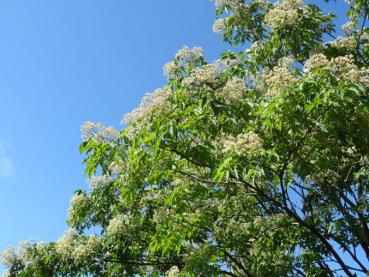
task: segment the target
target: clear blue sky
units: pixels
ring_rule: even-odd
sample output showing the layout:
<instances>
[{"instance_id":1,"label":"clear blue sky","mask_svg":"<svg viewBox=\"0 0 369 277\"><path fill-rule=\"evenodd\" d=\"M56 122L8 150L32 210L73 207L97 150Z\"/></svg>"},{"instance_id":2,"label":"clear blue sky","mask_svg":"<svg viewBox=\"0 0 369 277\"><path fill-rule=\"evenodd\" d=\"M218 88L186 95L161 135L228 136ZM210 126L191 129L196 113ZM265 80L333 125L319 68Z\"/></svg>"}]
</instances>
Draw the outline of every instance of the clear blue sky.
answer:
<instances>
[{"instance_id":1,"label":"clear blue sky","mask_svg":"<svg viewBox=\"0 0 369 277\"><path fill-rule=\"evenodd\" d=\"M65 0L61 1L39 0L1 0L0 5L0 214L1 226L0 251L9 246L17 246L19 241L33 237L37 240L56 240L66 228L65 222L70 198L76 188L87 187L78 149L80 142L80 125L86 121L95 121L120 128L121 116L137 106L143 94L165 84L161 66L173 57L176 51L184 45L203 47L209 60L216 59L227 47L217 35L213 34L214 6L209 0L172 0L140 1L108 0ZM339 10L340 4L332 4L333 9Z\"/></svg>"}]
</instances>

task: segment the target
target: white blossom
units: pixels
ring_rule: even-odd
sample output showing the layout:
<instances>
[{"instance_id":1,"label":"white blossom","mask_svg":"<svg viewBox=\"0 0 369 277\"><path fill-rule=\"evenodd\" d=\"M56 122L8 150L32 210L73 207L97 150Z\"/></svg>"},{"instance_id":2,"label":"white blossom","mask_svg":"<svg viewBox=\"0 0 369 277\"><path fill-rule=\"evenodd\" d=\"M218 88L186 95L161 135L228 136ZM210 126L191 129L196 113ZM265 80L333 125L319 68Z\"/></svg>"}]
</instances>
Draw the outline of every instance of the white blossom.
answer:
<instances>
[{"instance_id":1,"label":"white blossom","mask_svg":"<svg viewBox=\"0 0 369 277\"><path fill-rule=\"evenodd\" d=\"M331 60L331 67L341 74L341 77L345 80L349 81L353 81L362 85L367 88L369 87L369 70L366 68L359 69L355 63L354 59L352 55L347 55L345 56L340 56L335 58Z\"/></svg>"},{"instance_id":2,"label":"white blossom","mask_svg":"<svg viewBox=\"0 0 369 277\"><path fill-rule=\"evenodd\" d=\"M34 240L25 240L20 242L19 255L21 260L26 264L33 263L34 261L34 257L29 250L31 248L34 246L35 246Z\"/></svg>"},{"instance_id":3,"label":"white blossom","mask_svg":"<svg viewBox=\"0 0 369 277\"><path fill-rule=\"evenodd\" d=\"M325 55L321 54L317 54L310 57L310 59L306 61L304 68L305 73L310 74L314 68L323 67L328 67L332 69L335 76L339 79L349 82L355 82L361 85L365 88L369 88L369 69L365 67L359 68L355 63L353 55L338 56L329 60Z\"/></svg>"},{"instance_id":4,"label":"white blossom","mask_svg":"<svg viewBox=\"0 0 369 277\"><path fill-rule=\"evenodd\" d=\"M213 25L213 29L214 33L222 35L224 35L226 31L226 19L222 18L220 18L215 21Z\"/></svg>"},{"instance_id":5,"label":"white blossom","mask_svg":"<svg viewBox=\"0 0 369 277\"><path fill-rule=\"evenodd\" d=\"M73 253L72 251L71 256L76 263L80 263L84 261L89 254L88 250L86 246L81 244L74 248Z\"/></svg>"},{"instance_id":6,"label":"white blossom","mask_svg":"<svg viewBox=\"0 0 369 277\"><path fill-rule=\"evenodd\" d=\"M144 96L139 107L133 110L132 112L125 115L122 120L122 123L128 124L136 122L146 118L154 113L157 117L167 112L171 109L171 104L169 100L169 96L170 96L172 92L170 88L157 88L153 93L149 93Z\"/></svg>"},{"instance_id":7,"label":"white blossom","mask_svg":"<svg viewBox=\"0 0 369 277\"><path fill-rule=\"evenodd\" d=\"M319 67L324 67L329 66L329 61L325 55L320 53L310 56L310 58L305 62L304 67L304 72L307 73L311 71L313 69Z\"/></svg>"},{"instance_id":8,"label":"white blossom","mask_svg":"<svg viewBox=\"0 0 369 277\"><path fill-rule=\"evenodd\" d=\"M75 212L81 209L84 209L88 207L90 203L90 200L86 195L82 194L74 194L70 200L70 207L68 211L68 218L72 218L74 216Z\"/></svg>"},{"instance_id":9,"label":"white blossom","mask_svg":"<svg viewBox=\"0 0 369 277\"><path fill-rule=\"evenodd\" d=\"M346 37L339 37L336 39L327 43L331 45L339 48L343 48L349 51L355 51L357 46L357 38L353 36L350 36Z\"/></svg>"},{"instance_id":10,"label":"white blossom","mask_svg":"<svg viewBox=\"0 0 369 277\"><path fill-rule=\"evenodd\" d=\"M359 33L360 35L360 42L368 43L369 41L369 34L366 32L361 32Z\"/></svg>"},{"instance_id":11,"label":"white blossom","mask_svg":"<svg viewBox=\"0 0 369 277\"><path fill-rule=\"evenodd\" d=\"M118 160L113 162L109 165L108 169L111 171L112 176L113 175L120 174L124 169L124 164L121 160Z\"/></svg>"},{"instance_id":12,"label":"white blossom","mask_svg":"<svg viewBox=\"0 0 369 277\"><path fill-rule=\"evenodd\" d=\"M356 23L352 21L349 21L344 24L343 24L341 28L343 32L347 35L348 35L352 34L355 30L356 26Z\"/></svg>"},{"instance_id":13,"label":"white blossom","mask_svg":"<svg viewBox=\"0 0 369 277\"><path fill-rule=\"evenodd\" d=\"M282 6L286 8L298 9L299 8L303 6L304 4L304 0L282 0L281 2L277 2L276 6Z\"/></svg>"},{"instance_id":14,"label":"white blossom","mask_svg":"<svg viewBox=\"0 0 369 277\"><path fill-rule=\"evenodd\" d=\"M266 14L265 19L265 24L273 29L282 29L286 27L295 25L299 18L298 9L303 6L304 2L303 0L283 0L283 1L275 3L273 8Z\"/></svg>"},{"instance_id":15,"label":"white blossom","mask_svg":"<svg viewBox=\"0 0 369 277\"><path fill-rule=\"evenodd\" d=\"M167 207L160 207L156 209L153 215L153 222L160 224L167 219L173 216L174 212L172 209L168 209Z\"/></svg>"},{"instance_id":16,"label":"white blossom","mask_svg":"<svg viewBox=\"0 0 369 277\"><path fill-rule=\"evenodd\" d=\"M287 56L280 58L278 61L278 65L280 66L291 67L295 60L294 59L292 56Z\"/></svg>"},{"instance_id":17,"label":"white blossom","mask_svg":"<svg viewBox=\"0 0 369 277\"><path fill-rule=\"evenodd\" d=\"M353 21L357 21L360 17L361 14L360 9L358 9L354 4L353 8L348 15L348 18ZM348 0L344 0L350 4L352 4L356 1Z\"/></svg>"},{"instance_id":18,"label":"white blossom","mask_svg":"<svg viewBox=\"0 0 369 277\"><path fill-rule=\"evenodd\" d=\"M194 78L201 83L211 83L215 81L216 74L220 71L218 71L218 66L215 64L206 64L201 67L197 68L193 73L193 78Z\"/></svg>"},{"instance_id":19,"label":"white blossom","mask_svg":"<svg viewBox=\"0 0 369 277\"><path fill-rule=\"evenodd\" d=\"M88 238L87 243L88 244L86 244L88 248L94 251L95 251L101 246L101 242L99 237L95 235L90 235Z\"/></svg>"},{"instance_id":20,"label":"white blossom","mask_svg":"<svg viewBox=\"0 0 369 277\"><path fill-rule=\"evenodd\" d=\"M66 230L63 236L56 241L56 245L55 246L56 252L60 255L62 259L69 259L72 252L74 251L75 241L77 234L76 230L72 229L67 229L69 230Z\"/></svg>"},{"instance_id":21,"label":"white blossom","mask_svg":"<svg viewBox=\"0 0 369 277\"><path fill-rule=\"evenodd\" d=\"M110 141L114 141L118 138L119 133L116 129L110 126L111 127L106 127L101 123L86 122L82 125L81 129L82 135L82 140L85 141L92 139L96 140L97 142Z\"/></svg>"},{"instance_id":22,"label":"white blossom","mask_svg":"<svg viewBox=\"0 0 369 277\"><path fill-rule=\"evenodd\" d=\"M224 60L217 60L212 63L207 64L196 68L192 71L190 75L182 80L182 85L185 87L190 87L194 85L200 85L205 84L212 85L217 83L217 77L222 73L230 69L234 66L240 64L240 61L236 59L226 59Z\"/></svg>"},{"instance_id":23,"label":"white blossom","mask_svg":"<svg viewBox=\"0 0 369 277\"><path fill-rule=\"evenodd\" d=\"M249 54L250 53L257 53L261 50L263 49L263 42L261 41L254 41L251 45L251 47L245 51L245 52Z\"/></svg>"},{"instance_id":24,"label":"white blossom","mask_svg":"<svg viewBox=\"0 0 369 277\"><path fill-rule=\"evenodd\" d=\"M222 148L222 152L225 153L237 151L238 152L246 152L260 149L262 146L262 142L259 136L255 133L251 131L250 132L242 133L238 135L235 137L231 136L227 136L220 139L220 143Z\"/></svg>"},{"instance_id":25,"label":"white blossom","mask_svg":"<svg viewBox=\"0 0 369 277\"><path fill-rule=\"evenodd\" d=\"M95 235L90 235L85 243L82 243L75 247L71 255L73 259L76 263L82 263L87 260L87 258L97 251L100 246L100 242L99 238Z\"/></svg>"},{"instance_id":26,"label":"white blossom","mask_svg":"<svg viewBox=\"0 0 369 277\"><path fill-rule=\"evenodd\" d=\"M197 67L193 69L189 76L185 77L182 81L182 86L187 87L197 86L206 84L211 85L217 84L217 77L222 73L226 72L234 67L242 64L241 60L237 58L231 59L228 58L216 60L212 63L207 64Z\"/></svg>"},{"instance_id":27,"label":"white blossom","mask_svg":"<svg viewBox=\"0 0 369 277\"><path fill-rule=\"evenodd\" d=\"M175 60L169 62L165 64L163 68L164 74L168 79L174 78L182 69L183 71L183 67L186 68L191 61L196 61L195 64L199 64L203 57L203 49L200 47L196 47L190 48L187 46L183 46L182 48L178 50L175 56Z\"/></svg>"},{"instance_id":28,"label":"white blossom","mask_svg":"<svg viewBox=\"0 0 369 277\"><path fill-rule=\"evenodd\" d=\"M234 77L229 80L228 81L224 87L224 88L216 92L216 96L221 98L222 99L228 104L234 104L239 103L240 99L241 101L244 96L246 91L245 83L244 80L238 77Z\"/></svg>"},{"instance_id":29,"label":"white blossom","mask_svg":"<svg viewBox=\"0 0 369 277\"><path fill-rule=\"evenodd\" d=\"M219 8L225 5L228 1L229 0L214 0L215 4L216 7Z\"/></svg>"},{"instance_id":30,"label":"white blossom","mask_svg":"<svg viewBox=\"0 0 369 277\"><path fill-rule=\"evenodd\" d=\"M171 78L175 77L175 72L178 70L179 66L174 62L176 61L171 61L167 63L166 63L163 68L164 74L167 78Z\"/></svg>"},{"instance_id":31,"label":"white blossom","mask_svg":"<svg viewBox=\"0 0 369 277\"><path fill-rule=\"evenodd\" d=\"M212 84L216 83L216 77L219 72L216 64L207 64L197 68L192 72L190 76L183 79L182 81L182 85L186 87L189 87L193 85L206 84Z\"/></svg>"},{"instance_id":32,"label":"white blossom","mask_svg":"<svg viewBox=\"0 0 369 277\"><path fill-rule=\"evenodd\" d=\"M1 253L0 260L7 268L9 268L18 263L19 263L20 259L20 258L17 252L14 248L10 247L5 250L5 251Z\"/></svg>"},{"instance_id":33,"label":"white blossom","mask_svg":"<svg viewBox=\"0 0 369 277\"><path fill-rule=\"evenodd\" d=\"M232 59L228 58L224 59L215 60L213 63L214 65L217 69L218 74L225 72L233 68L234 67L242 64L241 60L237 58Z\"/></svg>"},{"instance_id":34,"label":"white blossom","mask_svg":"<svg viewBox=\"0 0 369 277\"><path fill-rule=\"evenodd\" d=\"M74 194L70 200L70 206L73 208L79 208L84 207L88 205L90 201L88 197L86 195L82 194Z\"/></svg>"},{"instance_id":35,"label":"white blossom","mask_svg":"<svg viewBox=\"0 0 369 277\"><path fill-rule=\"evenodd\" d=\"M269 6L270 2L267 0L254 0L253 2L258 4L262 6L264 8Z\"/></svg>"},{"instance_id":36,"label":"white blossom","mask_svg":"<svg viewBox=\"0 0 369 277\"><path fill-rule=\"evenodd\" d=\"M39 251L40 252L45 250L47 246L45 242L41 241L40 242L36 244L33 239L29 240L25 240L20 242L20 247L16 250L13 248L9 248L0 255L0 259L3 264L7 267L11 267L13 265L18 264L29 265L33 263L36 263L38 259L36 254L35 256L34 251L35 250Z\"/></svg>"},{"instance_id":37,"label":"white blossom","mask_svg":"<svg viewBox=\"0 0 369 277\"><path fill-rule=\"evenodd\" d=\"M46 249L47 245L45 242L46 241L39 241L36 246L36 247L38 251L42 251Z\"/></svg>"},{"instance_id":38,"label":"white blossom","mask_svg":"<svg viewBox=\"0 0 369 277\"><path fill-rule=\"evenodd\" d=\"M62 258L63 259L68 259L68 258L74 249L73 241L70 239L64 238L60 238L56 243L56 251Z\"/></svg>"},{"instance_id":39,"label":"white blossom","mask_svg":"<svg viewBox=\"0 0 369 277\"><path fill-rule=\"evenodd\" d=\"M261 89L266 88L266 95L269 97L274 97L278 95L282 91L293 85L298 81L297 77L293 74L291 70L292 60L290 57L286 57L279 60L278 65L274 67L260 76L260 82L259 86Z\"/></svg>"},{"instance_id":40,"label":"white blossom","mask_svg":"<svg viewBox=\"0 0 369 277\"><path fill-rule=\"evenodd\" d=\"M125 220L125 218L122 214L111 219L109 222L107 229L106 228L107 235L112 236L120 236L124 235L126 231L126 227L124 222Z\"/></svg>"},{"instance_id":41,"label":"white blossom","mask_svg":"<svg viewBox=\"0 0 369 277\"><path fill-rule=\"evenodd\" d=\"M214 2L217 9L224 7L226 5L227 5L234 9L244 4L244 1L242 0L211 0ZM264 0L259 0L262 1Z\"/></svg>"},{"instance_id":42,"label":"white blossom","mask_svg":"<svg viewBox=\"0 0 369 277\"><path fill-rule=\"evenodd\" d=\"M171 267L166 273L165 276L168 277L176 277L180 276L180 272L178 267L176 266Z\"/></svg>"},{"instance_id":43,"label":"white blossom","mask_svg":"<svg viewBox=\"0 0 369 277\"><path fill-rule=\"evenodd\" d=\"M184 46L179 50L178 50L175 56L175 58L181 66L182 65L183 65L195 58L199 58L203 57L203 50L201 47L197 47L189 48L188 46Z\"/></svg>"},{"instance_id":44,"label":"white blossom","mask_svg":"<svg viewBox=\"0 0 369 277\"><path fill-rule=\"evenodd\" d=\"M88 181L87 181L91 189L95 189L96 188L100 185L105 185L109 183L113 180L111 176L107 175L103 175L99 176L93 176L88 179Z\"/></svg>"}]
</instances>

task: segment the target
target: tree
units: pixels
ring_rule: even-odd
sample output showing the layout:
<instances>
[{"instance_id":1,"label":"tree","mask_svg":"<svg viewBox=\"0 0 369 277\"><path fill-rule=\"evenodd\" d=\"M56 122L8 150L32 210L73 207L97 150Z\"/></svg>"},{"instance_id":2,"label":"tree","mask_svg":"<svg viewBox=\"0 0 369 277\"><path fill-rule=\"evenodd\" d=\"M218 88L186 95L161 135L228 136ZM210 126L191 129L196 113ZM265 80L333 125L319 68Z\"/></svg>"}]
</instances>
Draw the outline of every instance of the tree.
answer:
<instances>
[{"instance_id":1,"label":"tree","mask_svg":"<svg viewBox=\"0 0 369 277\"><path fill-rule=\"evenodd\" d=\"M83 127L83 142L79 150L87 155L84 161L92 190L77 190L70 202L68 223L71 228L58 241L47 243L26 242L18 249L8 249L2 256L10 276L223 276L355 276L369 272L369 200L368 196L369 148L369 30L367 26L369 0L350 0L347 15L349 21L343 25L344 36L335 37L334 14L324 14L316 4L304 4L303 0L284 0L274 3L263 0L217 0L214 29L230 44L247 47L252 42L251 48L239 53L227 51L215 62L207 64L201 48L182 48L164 68L168 81L167 85L144 97L140 106L122 119L128 126L119 131L101 124L88 122ZM88 235L90 229L102 231L97 235Z\"/></svg>"}]
</instances>

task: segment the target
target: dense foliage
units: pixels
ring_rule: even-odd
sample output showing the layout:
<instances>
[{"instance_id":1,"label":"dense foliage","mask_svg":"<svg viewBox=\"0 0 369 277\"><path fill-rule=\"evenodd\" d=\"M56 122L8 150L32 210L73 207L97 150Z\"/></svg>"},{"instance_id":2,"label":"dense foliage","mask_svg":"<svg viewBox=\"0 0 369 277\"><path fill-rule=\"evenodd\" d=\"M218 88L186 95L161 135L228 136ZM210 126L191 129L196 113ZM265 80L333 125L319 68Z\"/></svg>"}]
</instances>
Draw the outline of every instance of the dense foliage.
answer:
<instances>
[{"instance_id":1,"label":"dense foliage","mask_svg":"<svg viewBox=\"0 0 369 277\"><path fill-rule=\"evenodd\" d=\"M57 241L48 243L25 241L19 249L8 249L3 254L3 261L8 269L8 276L291 276L348 276L365 275L369 269L369 182L369 30L367 26L369 0L352 0L340 5L348 7L347 17L349 21L342 26L342 36L336 37L341 31L333 24L335 15L323 13L317 5L305 3L301 0L284 0L272 3L265 0L217 0L214 30L232 45L252 46L241 53L226 52L214 63L206 62L201 48L182 48L164 68L169 84L145 96L140 106L122 119L128 126L120 131L90 121L83 126L83 142L79 150L86 155L85 163L91 190L78 190L70 201L68 223L71 228Z\"/></svg>"}]
</instances>

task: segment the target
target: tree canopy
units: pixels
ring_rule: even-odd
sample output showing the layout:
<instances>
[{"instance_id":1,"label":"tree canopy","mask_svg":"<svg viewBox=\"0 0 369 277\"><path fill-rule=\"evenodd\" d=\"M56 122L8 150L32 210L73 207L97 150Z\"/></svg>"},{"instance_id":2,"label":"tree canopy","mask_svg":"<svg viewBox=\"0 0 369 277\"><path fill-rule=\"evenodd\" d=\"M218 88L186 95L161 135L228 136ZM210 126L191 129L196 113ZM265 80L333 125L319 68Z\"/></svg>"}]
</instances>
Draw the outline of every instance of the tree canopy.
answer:
<instances>
[{"instance_id":1,"label":"tree canopy","mask_svg":"<svg viewBox=\"0 0 369 277\"><path fill-rule=\"evenodd\" d=\"M70 227L60 239L50 243L26 241L17 249L9 248L2 255L2 261L8 269L7 276L253 276L363 276L369 272L369 184L369 31L367 27L369 0L348 0L347 23L336 27L334 14L325 14L319 6L299 0L282 0L277 2L264 0L216 0L216 19L213 30L221 35L226 43L244 48L239 53L227 51L216 62L206 62L202 48L183 47L163 69L169 83L150 94L145 95L139 107L122 118L127 127L119 131L99 123L86 122L82 127L83 140L79 150L86 155L84 162L90 185L90 190L78 190L69 202L68 223Z\"/></svg>"}]
</instances>

